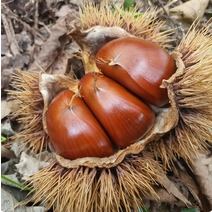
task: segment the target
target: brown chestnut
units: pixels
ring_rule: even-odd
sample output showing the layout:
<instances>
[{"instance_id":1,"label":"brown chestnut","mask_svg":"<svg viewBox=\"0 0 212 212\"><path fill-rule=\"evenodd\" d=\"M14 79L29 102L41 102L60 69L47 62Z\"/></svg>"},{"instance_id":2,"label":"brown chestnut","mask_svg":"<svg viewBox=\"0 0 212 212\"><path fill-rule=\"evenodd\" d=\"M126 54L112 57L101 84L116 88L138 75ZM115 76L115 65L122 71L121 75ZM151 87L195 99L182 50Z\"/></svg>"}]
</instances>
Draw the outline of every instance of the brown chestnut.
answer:
<instances>
[{"instance_id":1,"label":"brown chestnut","mask_svg":"<svg viewBox=\"0 0 212 212\"><path fill-rule=\"evenodd\" d=\"M70 90L64 90L57 95L53 100L49 106L47 113L46 120L48 132L49 136L54 147L57 153L65 158L70 159L75 159L85 157L107 157L113 154L113 147L108 137L85 103Z\"/></svg>"},{"instance_id":2,"label":"brown chestnut","mask_svg":"<svg viewBox=\"0 0 212 212\"><path fill-rule=\"evenodd\" d=\"M161 47L155 44L145 40L137 38L131 38L120 38L109 42L100 48L96 56L96 62L97 66L101 71L105 75L116 81L150 103L158 107L163 106L168 103L167 89L160 88L163 79L169 79L174 73L176 69L175 63L172 57Z\"/></svg>"},{"instance_id":3,"label":"brown chestnut","mask_svg":"<svg viewBox=\"0 0 212 212\"><path fill-rule=\"evenodd\" d=\"M154 113L151 108L146 105L141 101L116 82L101 74L96 74L88 73L80 80L79 87L80 88L82 97L85 102L105 129L108 134L113 142L119 147L124 148L137 141L147 133L154 124L155 117Z\"/></svg>"}]
</instances>

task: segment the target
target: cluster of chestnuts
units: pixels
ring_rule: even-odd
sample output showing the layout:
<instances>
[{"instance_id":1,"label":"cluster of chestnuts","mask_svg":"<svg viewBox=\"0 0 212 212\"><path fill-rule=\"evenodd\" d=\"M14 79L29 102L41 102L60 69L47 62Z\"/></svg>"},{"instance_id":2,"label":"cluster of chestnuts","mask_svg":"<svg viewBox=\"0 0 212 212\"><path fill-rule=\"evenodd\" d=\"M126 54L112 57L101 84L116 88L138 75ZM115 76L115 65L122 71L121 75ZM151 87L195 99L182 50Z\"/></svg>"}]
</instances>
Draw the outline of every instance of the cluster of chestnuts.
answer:
<instances>
[{"instance_id":1,"label":"cluster of chestnuts","mask_svg":"<svg viewBox=\"0 0 212 212\"><path fill-rule=\"evenodd\" d=\"M120 38L109 42L102 47L98 52L96 56L96 65L102 73L87 73L80 81L78 87L80 91L80 96L69 90L65 90L61 92L54 98L49 107L46 118L48 133L52 144L59 155L71 160L84 157L107 157L113 154L115 149L120 148L124 148L136 142L148 133L154 124L155 120L155 116L154 112L148 104L151 104L157 107L162 107L168 104L167 90L160 87L163 79L169 79L174 73L176 69L175 63L173 59L163 48L145 40L137 38Z\"/></svg>"}]
</instances>

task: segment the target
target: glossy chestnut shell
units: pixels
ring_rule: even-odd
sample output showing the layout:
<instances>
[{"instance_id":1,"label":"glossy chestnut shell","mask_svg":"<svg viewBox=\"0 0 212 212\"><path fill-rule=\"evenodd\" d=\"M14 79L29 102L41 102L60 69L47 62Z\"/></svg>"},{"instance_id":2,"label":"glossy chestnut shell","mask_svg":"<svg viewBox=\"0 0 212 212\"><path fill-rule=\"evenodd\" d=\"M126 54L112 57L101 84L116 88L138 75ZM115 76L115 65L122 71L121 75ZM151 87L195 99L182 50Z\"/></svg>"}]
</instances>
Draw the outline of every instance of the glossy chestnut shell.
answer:
<instances>
[{"instance_id":1,"label":"glossy chestnut shell","mask_svg":"<svg viewBox=\"0 0 212 212\"><path fill-rule=\"evenodd\" d=\"M120 38L109 42L100 48L96 56L96 62L97 66L101 71L104 74L119 83L150 103L158 107L163 106L168 103L167 89L160 88L163 79L169 79L174 73L176 69L174 60L163 48L155 44L145 40L137 38L127 38Z\"/></svg>"},{"instance_id":2,"label":"glossy chestnut shell","mask_svg":"<svg viewBox=\"0 0 212 212\"><path fill-rule=\"evenodd\" d=\"M65 158L70 159L75 159L85 157L107 157L113 154L113 147L108 137L100 125L91 112L82 100L81 98L73 96L75 93L69 90L64 90L57 95L53 100L49 106L47 113L46 120L48 132L49 136L54 147L57 153ZM71 100L72 104L70 105Z\"/></svg>"},{"instance_id":3,"label":"glossy chestnut shell","mask_svg":"<svg viewBox=\"0 0 212 212\"><path fill-rule=\"evenodd\" d=\"M154 123L155 117L154 113L151 108L146 105L141 101L116 82L101 74L96 74L88 73L80 80L79 87L83 99L93 113L104 128L113 142L119 147L124 148L137 141L142 137L150 130Z\"/></svg>"}]
</instances>

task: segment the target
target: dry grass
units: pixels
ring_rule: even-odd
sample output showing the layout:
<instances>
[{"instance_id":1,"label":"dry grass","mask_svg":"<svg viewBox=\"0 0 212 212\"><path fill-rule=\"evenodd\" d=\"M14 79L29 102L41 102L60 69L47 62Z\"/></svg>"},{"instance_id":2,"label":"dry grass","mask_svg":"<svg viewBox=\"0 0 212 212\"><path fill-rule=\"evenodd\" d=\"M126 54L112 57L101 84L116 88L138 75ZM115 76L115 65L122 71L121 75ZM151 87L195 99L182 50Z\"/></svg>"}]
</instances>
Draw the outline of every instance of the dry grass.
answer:
<instances>
[{"instance_id":1,"label":"dry grass","mask_svg":"<svg viewBox=\"0 0 212 212\"><path fill-rule=\"evenodd\" d=\"M37 73L24 72L17 69L16 70L17 73L13 75L11 85L15 90L9 90L8 93L10 97L14 102L14 106L12 116L17 117L17 122L24 123L24 127L22 131L16 134L11 138L15 140L15 142L23 142L23 148L26 147L32 151L36 154L41 151L45 148L47 148L47 143L48 137L43 129L42 118L44 105L43 104L43 99L41 94L39 90L39 74Z\"/></svg>"},{"instance_id":2,"label":"dry grass","mask_svg":"<svg viewBox=\"0 0 212 212\"><path fill-rule=\"evenodd\" d=\"M100 5L100 7L95 6L93 3L89 2L88 4L84 5L80 11L80 20L82 28L85 30L98 25L106 27L110 27L117 26L123 29L129 33L137 37L146 39L160 45L164 47L171 47L168 42L172 41L170 37L174 30L165 31L163 32L159 32L160 28L162 27L165 22L158 20L155 10L150 10L143 13L141 17L135 18L135 15L139 12L137 7L134 8L132 12L121 11L115 7L115 9L112 8L112 6L106 3Z\"/></svg>"},{"instance_id":3,"label":"dry grass","mask_svg":"<svg viewBox=\"0 0 212 212\"><path fill-rule=\"evenodd\" d=\"M50 166L40 171L30 178L28 182L28 186L33 186L35 193L31 200L35 200L35 204L40 201L47 202L48 206L46 210L53 207L56 212L64 211L68 212L79 211L96 211L100 212L105 211L109 212L118 211L122 211L131 212L132 207L136 212L142 203L141 195L152 194L156 199L158 197L151 185L160 182L161 179L159 175L161 168L159 164L147 153L143 153L133 157L128 157L120 164L116 167L109 169L101 169L95 168L91 169L87 167L80 167L73 169L67 169L63 167L56 162Z\"/></svg>"}]
</instances>

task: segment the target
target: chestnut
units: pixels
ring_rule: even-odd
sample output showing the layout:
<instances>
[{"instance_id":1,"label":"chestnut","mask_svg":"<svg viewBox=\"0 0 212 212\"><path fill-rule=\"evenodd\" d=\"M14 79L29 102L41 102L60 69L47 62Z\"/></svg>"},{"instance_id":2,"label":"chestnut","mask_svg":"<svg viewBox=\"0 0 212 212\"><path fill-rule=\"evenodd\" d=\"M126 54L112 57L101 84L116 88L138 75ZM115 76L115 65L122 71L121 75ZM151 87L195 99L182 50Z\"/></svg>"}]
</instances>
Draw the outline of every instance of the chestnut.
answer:
<instances>
[{"instance_id":1,"label":"chestnut","mask_svg":"<svg viewBox=\"0 0 212 212\"><path fill-rule=\"evenodd\" d=\"M163 79L169 79L174 73L176 69L175 63L172 57L161 47L155 44L150 42L143 39L135 38L129 38L122 38L116 39L107 43L101 47L96 56L96 64L100 71L107 76L116 81L140 97L152 104L158 107L161 107L168 103L167 89L160 88Z\"/></svg>"},{"instance_id":2,"label":"chestnut","mask_svg":"<svg viewBox=\"0 0 212 212\"><path fill-rule=\"evenodd\" d=\"M80 97L76 97L75 93L69 90L64 90L57 95L53 100L49 106L47 113L46 120L48 132L51 142L57 153L65 158L73 160L74 159L85 157L107 157L113 154L113 148L112 144L110 140L98 122L95 118L92 113L85 104Z\"/></svg>"},{"instance_id":3,"label":"chestnut","mask_svg":"<svg viewBox=\"0 0 212 212\"><path fill-rule=\"evenodd\" d=\"M150 130L153 125L155 120L155 116L153 110L129 92L123 87L114 81L107 77L101 74L93 73L88 73L80 80L79 84L79 88L81 91L82 98L104 128L113 142L119 147L124 148L137 141L142 137Z\"/></svg>"}]
</instances>

